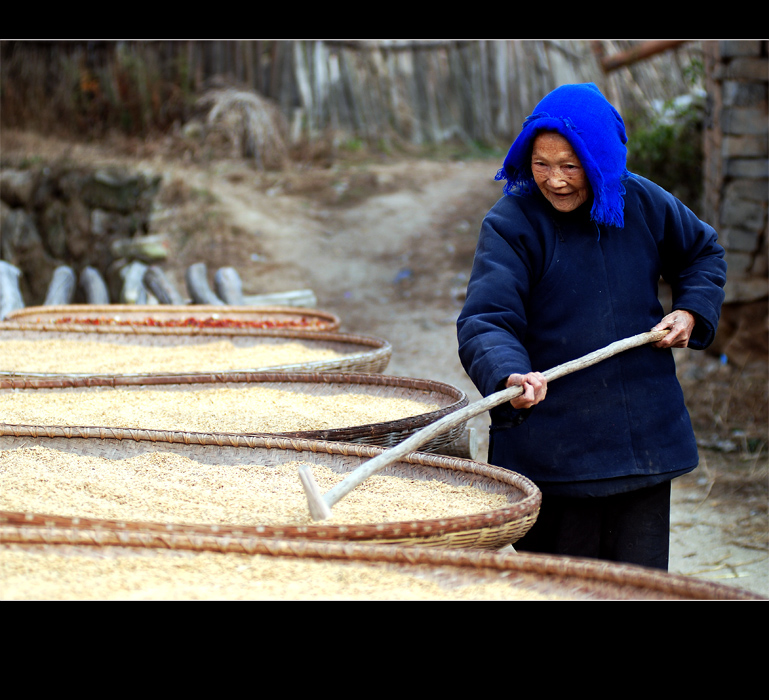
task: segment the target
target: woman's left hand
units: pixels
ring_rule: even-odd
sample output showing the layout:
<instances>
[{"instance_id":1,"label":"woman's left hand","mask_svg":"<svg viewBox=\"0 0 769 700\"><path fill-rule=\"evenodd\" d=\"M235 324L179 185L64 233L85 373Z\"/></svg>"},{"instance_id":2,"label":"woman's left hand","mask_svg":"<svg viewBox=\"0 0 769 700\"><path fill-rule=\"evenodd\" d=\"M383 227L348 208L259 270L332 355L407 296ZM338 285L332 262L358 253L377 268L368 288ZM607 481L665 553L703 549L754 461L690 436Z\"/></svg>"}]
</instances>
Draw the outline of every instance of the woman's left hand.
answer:
<instances>
[{"instance_id":1,"label":"woman's left hand","mask_svg":"<svg viewBox=\"0 0 769 700\"><path fill-rule=\"evenodd\" d=\"M523 389L523 393L510 401L511 405L516 409L527 409L544 400L547 392L547 381L541 373L537 372L531 372L525 375L517 374L512 374L507 378L506 387L519 386Z\"/></svg>"},{"instance_id":2,"label":"woman's left hand","mask_svg":"<svg viewBox=\"0 0 769 700\"><path fill-rule=\"evenodd\" d=\"M669 329L670 331L667 335L658 342L654 343L654 347L663 348L667 348L676 347L683 348L687 347L690 337L695 325L695 318L690 312L683 310L676 310L666 316L655 326L650 330L655 331Z\"/></svg>"}]
</instances>

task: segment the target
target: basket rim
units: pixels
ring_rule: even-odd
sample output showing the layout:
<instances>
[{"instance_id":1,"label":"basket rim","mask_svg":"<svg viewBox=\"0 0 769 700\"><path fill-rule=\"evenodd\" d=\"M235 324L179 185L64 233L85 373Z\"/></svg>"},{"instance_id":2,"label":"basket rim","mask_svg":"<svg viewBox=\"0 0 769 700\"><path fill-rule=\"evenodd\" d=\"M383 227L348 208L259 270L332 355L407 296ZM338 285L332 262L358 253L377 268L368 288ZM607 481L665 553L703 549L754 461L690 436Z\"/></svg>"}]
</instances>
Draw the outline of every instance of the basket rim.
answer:
<instances>
[{"instance_id":1,"label":"basket rim","mask_svg":"<svg viewBox=\"0 0 769 700\"><path fill-rule=\"evenodd\" d=\"M215 374L224 377L238 373L335 371L340 372L357 362L377 367L388 363L393 351L392 344L386 339L376 336L334 331L300 331L288 329L254 329L239 333L234 329L221 329L225 332L214 334L220 339L227 336L240 337L252 337L287 338L304 342L325 342L343 345L355 345L361 348L335 360L324 360L267 367L210 372L203 370L197 373L183 372L159 372L102 374L74 373L69 372L55 373L0 370L0 378L40 378L49 377L106 379L117 376L135 377L184 376L192 374ZM73 332L77 335L84 334L83 327L73 330L50 329L20 324L7 324L0 321L0 341L13 335L30 332L55 335ZM109 331L109 335L115 336L136 337L150 334L138 333L127 327L118 331ZM161 333L160 335L175 335L170 333ZM378 368L370 371L378 373Z\"/></svg>"},{"instance_id":2,"label":"basket rim","mask_svg":"<svg viewBox=\"0 0 769 700\"><path fill-rule=\"evenodd\" d=\"M260 330L281 330L275 329L172 327L159 327L127 324L115 326L105 325L91 325L77 322L63 323L50 320L32 321L28 318L36 314L45 315L65 314L81 317L97 314L114 316L119 314L164 315L177 313L181 316L210 315L232 316L238 314L246 314L258 317L282 316L313 317L324 324L318 329L285 328L305 333L338 331L342 321L337 315L328 311L301 307L228 305L151 305L111 304L105 305L73 304L26 307L9 312L0 323L0 330L35 330L57 332L113 333L130 332L148 334L187 335L247 335Z\"/></svg>"},{"instance_id":3,"label":"basket rim","mask_svg":"<svg viewBox=\"0 0 769 700\"><path fill-rule=\"evenodd\" d=\"M411 452L400 458L397 463L451 470L485 478L512 486L521 493L521 499L507 506L480 513L446 518L352 524L336 524L256 526L218 525L218 531L249 532L256 536L273 537L290 536L327 539L331 534L353 540L390 539L397 537L420 537L478 529L501 525L538 513L542 498L539 488L528 478L516 472L474 460L423 452ZM384 452L387 448L367 444L288 438L275 435L250 435L168 432L166 443L175 444L260 449L272 449L370 459ZM153 431L131 430L118 437L109 429L17 425L0 423L0 437L32 437L41 445L48 439L66 438L84 440L153 442ZM186 526L170 526L171 529L190 528L195 532L209 531L211 526L206 524L193 524ZM147 523L168 533L169 524Z\"/></svg>"},{"instance_id":4,"label":"basket rim","mask_svg":"<svg viewBox=\"0 0 769 700\"><path fill-rule=\"evenodd\" d=\"M129 304L121 303L99 304L85 304L76 304L42 305L27 306L10 311L5 318L15 318L32 315L36 313L56 313L73 311L117 313L130 312L149 313L153 312L216 313L224 314L233 313L251 313L255 314L279 312L295 315L318 315L336 318L335 314L328 311L305 307L273 305L246 305L184 304L180 305L168 304Z\"/></svg>"},{"instance_id":5,"label":"basket rim","mask_svg":"<svg viewBox=\"0 0 769 700\"><path fill-rule=\"evenodd\" d=\"M11 543L24 547L49 546L142 547L164 549L182 549L195 552L207 551L223 554L231 553L296 558L376 563L412 568L418 567L450 568L507 574L516 572L545 577L574 578L588 585L606 583L616 587L632 588L687 600L768 600L763 596L737 587L640 566L573 557L522 552L503 554L478 550L412 547L364 543L226 535L168 534L145 531L118 534L97 529L71 528L62 525L6 524L0 519L0 543ZM615 596L598 594L597 599L614 600ZM630 595L621 597L641 600L650 596Z\"/></svg>"},{"instance_id":6,"label":"basket rim","mask_svg":"<svg viewBox=\"0 0 769 700\"><path fill-rule=\"evenodd\" d=\"M383 435L410 431L433 422L467 405L468 397L464 391L450 384L434 380L379 374L322 372L314 373L292 372L250 372L231 374L224 378L219 374L199 374L136 376L118 375L106 378L102 381L93 381L86 377L63 378L55 377L27 378L7 378L0 376L0 390L10 389L15 390L59 389L134 386L153 386L194 385L209 386L213 384L256 384L269 383L361 385L402 387L444 395L453 399L452 403L437 409L403 418L375 423L363 423L339 428L316 430L284 431L269 434L298 438L324 440L360 435L374 438ZM259 435L266 433L213 431L209 434L222 435L240 434ZM169 432L188 432L152 429L158 440L162 442L162 434ZM130 429L113 427L116 431ZM88 426L103 429L107 426Z\"/></svg>"},{"instance_id":7,"label":"basket rim","mask_svg":"<svg viewBox=\"0 0 769 700\"><path fill-rule=\"evenodd\" d=\"M354 344L376 348L391 347L391 343L387 339L372 335L359 334L341 331L300 331L293 329L253 329L249 334L260 336L274 337L272 336L295 338L307 341L319 341L336 342L342 344ZM0 330L12 332L1 335L9 335L13 332L40 331L46 331L37 324L27 326L23 324L7 324L0 321ZM133 336L137 334L127 326L113 333L120 335ZM225 329L224 335L241 335L232 331L238 329ZM73 332L68 330L61 333Z\"/></svg>"}]
</instances>

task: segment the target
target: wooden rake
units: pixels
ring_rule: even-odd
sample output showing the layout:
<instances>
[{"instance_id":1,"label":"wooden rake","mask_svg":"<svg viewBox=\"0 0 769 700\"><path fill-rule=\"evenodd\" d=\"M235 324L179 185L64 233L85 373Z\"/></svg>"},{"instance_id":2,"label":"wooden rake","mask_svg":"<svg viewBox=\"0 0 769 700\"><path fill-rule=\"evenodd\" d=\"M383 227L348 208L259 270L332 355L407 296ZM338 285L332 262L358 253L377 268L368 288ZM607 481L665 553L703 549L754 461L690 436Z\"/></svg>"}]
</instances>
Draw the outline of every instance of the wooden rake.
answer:
<instances>
[{"instance_id":1,"label":"wooden rake","mask_svg":"<svg viewBox=\"0 0 769 700\"><path fill-rule=\"evenodd\" d=\"M359 466L342 481L326 493L322 495L309 465L303 465L298 469L308 502L311 517L315 520L323 520L331 517L331 507L371 475L394 463L407 454L416 450L431 439L496 406L511 400L524 393L520 385L499 391L450 414L420 430L402 442ZM548 382L592 365L629 349L661 340L669 330L646 332L618 341L584 356L557 366L542 373Z\"/></svg>"}]
</instances>

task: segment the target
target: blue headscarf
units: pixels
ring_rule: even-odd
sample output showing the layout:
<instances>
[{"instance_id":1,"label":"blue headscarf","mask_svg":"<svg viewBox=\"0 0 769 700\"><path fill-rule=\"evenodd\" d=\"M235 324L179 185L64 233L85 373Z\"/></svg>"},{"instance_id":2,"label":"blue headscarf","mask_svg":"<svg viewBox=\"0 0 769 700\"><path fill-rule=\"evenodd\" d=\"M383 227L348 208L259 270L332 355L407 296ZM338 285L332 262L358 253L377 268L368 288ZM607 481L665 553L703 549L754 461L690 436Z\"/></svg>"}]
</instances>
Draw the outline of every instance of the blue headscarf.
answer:
<instances>
[{"instance_id":1,"label":"blue headscarf","mask_svg":"<svg viewBox=\"0 0 769 700\"><path fill-rule=\"evenodd\" d=\"M495 179L507 181L503 191L509 195L525 195L537 189L531 170L530 162L533 140L540 131L555 131L566 138L579 158L592 188L593 200L590 217L598 223L619 227L624 227L624 181L630 175L626 169L627 151L627 137L622 117L606 99L594 83L562 85L543 98L523 124L522 130L512 145L501 169Z\"/></svg>"}]
</instances>

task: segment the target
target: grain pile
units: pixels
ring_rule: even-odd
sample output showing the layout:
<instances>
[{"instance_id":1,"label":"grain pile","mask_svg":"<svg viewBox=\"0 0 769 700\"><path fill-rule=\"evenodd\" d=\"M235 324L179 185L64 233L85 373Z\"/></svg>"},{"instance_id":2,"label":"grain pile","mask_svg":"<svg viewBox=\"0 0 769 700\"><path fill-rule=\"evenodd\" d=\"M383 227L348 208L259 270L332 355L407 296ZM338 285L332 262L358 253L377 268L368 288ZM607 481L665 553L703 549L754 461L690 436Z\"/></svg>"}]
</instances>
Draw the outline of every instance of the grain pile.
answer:
<instances>
[{"instance_id":1,"label":"grain pile","mask_svg":"<svg viewBox=\"0 0 769 700\"><path fill-rule=\"evenodd\" d=\"M563 599L563 595L548 594L507 581L454 582L438 581L408 570L396 570L379 565L255 555L146 551L118 552L108 549L66 553L52 549L29 552L9 547L0 549L0 600L339 600L356 601L379 600L543 600Z\"/></svg>"},{"instance_id":2,"label":"grain pile","mask_svg":"<svg viewBox=\"0 0 769 700\"><path fill-rule=\"evenodd\" d=\"M176 391L167 389L144 387L140 390L116 389L9 391L0 393L0 412L3 422L15 424L73 426L92 426L198 432L283 432L338 429L397 420L438 410L439 405L396 396L375 396L355 392L324 395L307 395L302 392L252 385L243 387L208 387Z\"/></svg>"},{"instance_id":3,"label":"grain pile","mask_svg":"<svg viewBox=\"0 0 769 700\"><path fill-rule=\"evenodd\" d=\"M0 510L32 512L63 516L162 522L246 525L312 525L305 495L298 474L299 462L268 466L206 464L178 454L160 451L123 459L78 455L39 446L33 446L0 452ZM372 523L447 518L486 512L510 505L506 495L439 481L375 474L335 505L329 523ZM322 465L312 465L312 471L322 491L326 492L345 477Z\"/></svg>"},{"instance_id":4,"label":"grain pile","mask_svg":"<svg viewBox=\"0 0 769 700\"><path fill-rule=\"evenodd\" d=\"M115 342L61 339L40 339L36 340L0 340L0 372L96 374L209 372L254 369L337 359L343 356L335 350L324 348L310 348L300 342L262 343L246 347L236 345L228 340L160 347L152 345L124 344Z\"/></svg>"}]
</instances>

